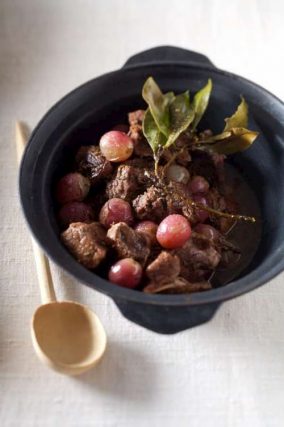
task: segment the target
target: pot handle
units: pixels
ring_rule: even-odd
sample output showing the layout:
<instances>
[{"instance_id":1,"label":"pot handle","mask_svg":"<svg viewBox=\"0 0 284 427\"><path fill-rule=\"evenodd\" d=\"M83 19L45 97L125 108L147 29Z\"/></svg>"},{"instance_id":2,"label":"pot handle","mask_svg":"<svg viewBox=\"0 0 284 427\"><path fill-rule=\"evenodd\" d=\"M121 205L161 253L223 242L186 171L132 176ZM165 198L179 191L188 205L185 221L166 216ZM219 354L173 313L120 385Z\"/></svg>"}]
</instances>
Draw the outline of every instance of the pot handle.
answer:
<instances>
[{"instance_id":1,"label":"pot handle","mask_svg":"<svg viewBox=\"0 0 284 427\"><path fill-rule=\"evenodd\" d=\"M162 334L172 334L200 325L209 321L214 315L221 304L219 303L214 303L191 306L175 306L157 305L133 302L115 299L114 301L124 317L131 321L152 331Z\"/></svg>"},{"instance_id":2,"label":"pot handle","mask_svg":"<svg viewBox=\"0 0 284 427\"><path fill-rule=\"evenodd\" d=\"M130 57L124 65L123 68L128 67L135 65L152 64L150 63L172 62L177 63L177 62L208 66L214 68L216 68L212 62L205 55L189 50L177 47L171 46L159 46L141 52L137 54Z\"/></svg>"}]
</instances>

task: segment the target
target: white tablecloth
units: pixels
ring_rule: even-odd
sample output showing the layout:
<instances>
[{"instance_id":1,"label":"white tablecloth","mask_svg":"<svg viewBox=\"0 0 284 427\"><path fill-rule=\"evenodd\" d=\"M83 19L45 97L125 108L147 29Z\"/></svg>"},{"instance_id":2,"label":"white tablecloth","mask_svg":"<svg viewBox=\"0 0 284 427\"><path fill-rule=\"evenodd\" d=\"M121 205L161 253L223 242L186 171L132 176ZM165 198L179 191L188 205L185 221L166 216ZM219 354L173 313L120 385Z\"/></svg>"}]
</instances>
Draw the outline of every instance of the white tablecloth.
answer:
<instances>
[{"instance_id":1,"label":"white tablecloth","mask_svg":"<svg viewBox=\"0 0 284 427\"><path fill-rule=\"evenodd\" d=\"M96 369L78 378L69 378L55 373L42 366L35 355L31 343L29 327L30 318L40 300L28 231L20 211L17 190L17 172L14 141L14 124L16 119L25 119L32 127L55 101L81 83L103 73L120 67L131 54L156 45L171 44L203 52L218 66L240 74L264 86L283 99L284 95L283 71L284 59L284 3L280 0L200 1L100 0L0 0L0 126L1 242L0 333L1 371L0 426L88 426L111 427L119 426L208 427L279 427L284 425L284 274L254 292L224 304L209 324L172 336L163 336L152 333L125 320L110 299L74 282L56 267L53 271L58 296L89 304L100 316L108 332L109 346L104 359Z\"/></svg>"}]
</instances>

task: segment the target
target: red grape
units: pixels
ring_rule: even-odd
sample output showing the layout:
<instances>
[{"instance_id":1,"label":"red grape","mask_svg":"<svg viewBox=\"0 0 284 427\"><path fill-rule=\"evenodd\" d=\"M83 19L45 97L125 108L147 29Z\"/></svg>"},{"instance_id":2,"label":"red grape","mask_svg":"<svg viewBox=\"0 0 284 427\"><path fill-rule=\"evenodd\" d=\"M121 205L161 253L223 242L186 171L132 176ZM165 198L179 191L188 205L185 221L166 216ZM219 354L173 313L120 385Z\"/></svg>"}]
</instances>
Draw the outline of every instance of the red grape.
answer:
<instances>
[{"instance_id":1,"label":"red grape","mask_svg":"<svg viewBox=\"0 0 284 427\"><path fill-rule=\"evenodd\" d=\"M120 131L114 130L106 133L101 137L100 142L100 146L101 152L106 159L113 162L121 162L126 160L132 155L134 148L134 143L128 135Z\"/></svg>"},{"instance_id":2,"label":"red grape","mask_svg":"<svg viewBox=\"0 0 284 427\"><path fill-rule=\"evenodd\" d=\"M190 182L189 187L190 191L194 194L199 193L207 193L209 189L209 184L207 180L204 177L196 175L197 176L194 176Z\"/></svg>"},{"instance_id":3,"label":"red grape","mask_svg":"<svg viewBox=\"0 0 284 427\"><path fill-rule=\"evenodd\" d=\"M218 230L211 226L207 224L203 224L199 223L194 229L194 231L205 236L210 240L217 240L220 234Z\"/></svg>"},{"instance_id":4,"label":"red grape","mask_svg":"<svg viewBox=\"0 0 284 427\"><path fill-rule=\"evenodd\" d=\"M56 188L56 196L57 200L60 204L64 204L73 201L82 201L87 195L89 191L90 187L90 183L89 179L83 176L82 174L76 172L74 173L70 173L62 177L58 182Z\"/></svg>"},{"instance_id":5,"label":"red grape","mask_svg":"<svg viewBox=\"0 0 284 427\"><path fill-rule=\"evenodd\" d=\"M188 221L184 216L177 214L173 214L166 217L160 224L158 228L156 236L158 241L161 246L167 249L172 249L181 247L189 238L191 234L191 229L190 225Z\"/></svg>"},{"instance_id":6,"label":"red grape","mask_svg":"<svg viewBox=\"0 0 284 427\"><path fill-rule=\"evenodd\" d=\"M196 208L195 211L195 215L197 222L204 222L209 216L209 215L208 211L201 209ZM198 203L198 204L206 206L208 205L207 200L204 196L200 195L194 195L192 198L194 202Z\"/></svg>"},{"instance_id":7,"label":"red grape","mask_svg":"<svg viewBox=\"0 0 284 427\"><path fill-rule=\"evenodd\" d=\"M140 222L135 226L135 230L142 234L147 235L150 239L151 243L153 244L157 243L156 233L157 233L158 226L155 222L146 220Z\"/></svg>"},{"instance_id":8,"label":"red grape","mask_svg":"<svg viewBox=\"0 0 284 427\"><path fill-rule=\"evenodd\" d=\"M110 269L108 277L111 282L126 288L135 288L139 283L141 279L142 275L142 268L140 264L136 261L131 258L124 258L115 263Z\"/></svg>"},{"instance_id":9,"label":"red grape","mask_svg":"<svg viewBox=\"0 0 284 427\"><path fill-rule=\"evenodd\" d=\"M167 169L167 171L166 175L169 180L181 183L186 184L189 180L190 175L188 170L184 167L179 165L173 164Z\"/></svg>"},{"instance_id":10,"label":"red grape","mask_svg":"<svg viewBox=\"0 0 284 427\"><path fill-rule=\"evenodd\" d=\"M101 223L107 228L111 227L110 226L119 222L124 222L130 226L133 222L133 218L132 211L131 207L129 203L121 199L117 198L112 198L105 203L102 207L99 215L99 219Z\"/></svg>"},{"instance_id":11,"label":"red grape","mask_svg":"<svg viewBox=\"0 0 284 427\"><path fill-rule=\"evenodd\" d=\"M93 220L94 216L92 208L84 202L71 202L61 207L58 215L60 223L63 227L67 227L70 224L76 222L89 222Z\"/></svg>"}]
</instances>

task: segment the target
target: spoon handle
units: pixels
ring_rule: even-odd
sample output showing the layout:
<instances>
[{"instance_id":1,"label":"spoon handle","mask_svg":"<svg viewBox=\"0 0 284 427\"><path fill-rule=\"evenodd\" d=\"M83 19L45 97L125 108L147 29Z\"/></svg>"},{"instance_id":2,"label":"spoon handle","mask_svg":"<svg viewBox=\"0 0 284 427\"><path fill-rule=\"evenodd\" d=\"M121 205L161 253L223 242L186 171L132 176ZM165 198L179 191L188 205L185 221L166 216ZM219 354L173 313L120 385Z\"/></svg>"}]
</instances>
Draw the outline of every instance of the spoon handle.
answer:
<instances>
[{"instance_id":1,"label":"spoon handle","mask_svg":"<svg viewBox=\"0 0 284 427\"><path fill-rule=\"evenodd\" d=\"M47 258L39 247L35 240L32 237L32 243L34 255L36 266L37 274L40 287L41 299L43 304L51 302L56 301L56 298L52 279L49 262Z\"/></svg>"},{"instance_id":2,"label":"spoon handle","mask_svg":"<svg viewBox=\"0 0 284 427\"><path fill-rule=\"evenodd\" d=\"M35 240L32 237L32 243L38 279L40 287L41 297L43 304L51 302L56 300L56 298L52 279L49 262L44 254L39 247ZM28 136L27 128L24 124L20 122L16 122L16 136L17 158L19 165L27 142Z\"/></svg>"}]
</instances>

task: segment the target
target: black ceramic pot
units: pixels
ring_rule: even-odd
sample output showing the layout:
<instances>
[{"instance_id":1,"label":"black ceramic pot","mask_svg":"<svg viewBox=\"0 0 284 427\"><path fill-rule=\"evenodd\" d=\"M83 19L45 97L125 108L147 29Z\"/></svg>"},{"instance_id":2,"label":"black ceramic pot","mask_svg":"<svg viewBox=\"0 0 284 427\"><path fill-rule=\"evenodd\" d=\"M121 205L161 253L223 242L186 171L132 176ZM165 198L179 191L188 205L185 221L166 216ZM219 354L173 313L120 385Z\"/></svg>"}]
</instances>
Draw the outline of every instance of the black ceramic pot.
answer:
<instances>
[{"instance_id":1,"label":"black ceramic pot","mask_svg":"<svg viewBox=\"0 0 284 427\"><path fill-rule=\"evenodd\" d=\"M151 330L161 333L174 333L209 321L222 302L250 291L272 279L284 268L284 105L280 100L259 86L245 79L218 69L204 55L173 47L159 47L138 54L129 59L121 69L104 75L88 82L67 95L46 114L32 134L23 158L20 174L20 192L23 209L31 231L50 258L81 282L112 297L122 314L128 319ZM250 150L234 156L234 163L243 173L250 186L254 189L260 204L263 221L263 230L260 245L252 263L237 279L225 286L202 293L187 295L150 295L113 285L82 266L72 257L60 242L52 198L52 187L54 182L68 167L66 161L79 145L94 143L99 135L124 119L127 112L142 106L141 89L144 81L150 75L154 76L164 91L172 90L178 93L189 88L193 92L199 89L211 76L214 84L212 98L205 120L212 128L221 129L224 117L238 105L240 93L244 95L250 106L251 125L254 129L259 128L261 135Z\"/></svg>"}]
</instances>

